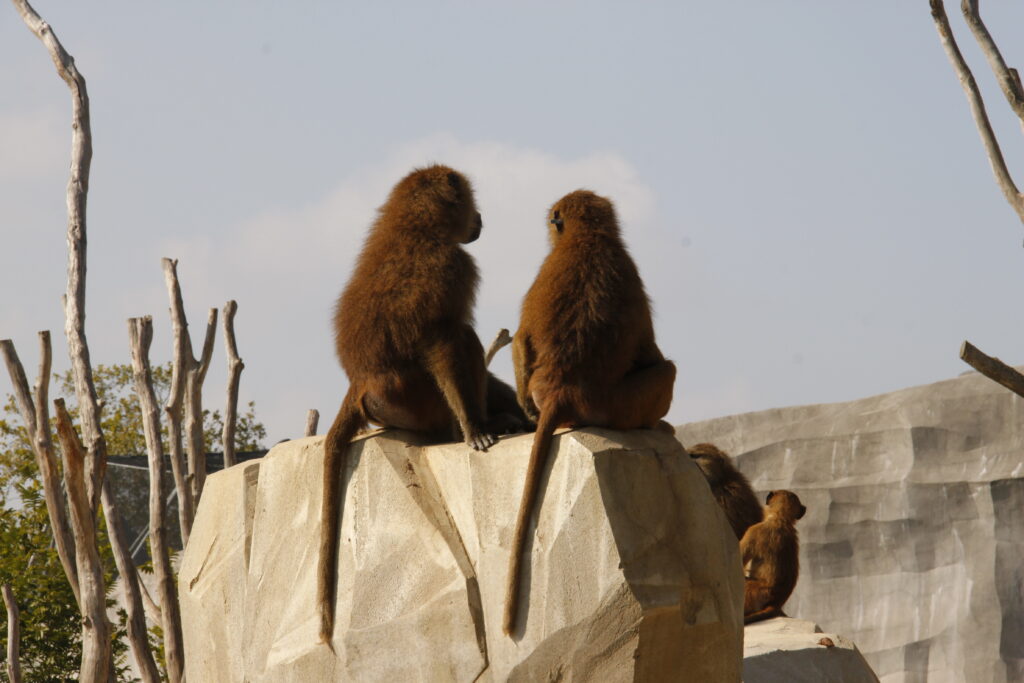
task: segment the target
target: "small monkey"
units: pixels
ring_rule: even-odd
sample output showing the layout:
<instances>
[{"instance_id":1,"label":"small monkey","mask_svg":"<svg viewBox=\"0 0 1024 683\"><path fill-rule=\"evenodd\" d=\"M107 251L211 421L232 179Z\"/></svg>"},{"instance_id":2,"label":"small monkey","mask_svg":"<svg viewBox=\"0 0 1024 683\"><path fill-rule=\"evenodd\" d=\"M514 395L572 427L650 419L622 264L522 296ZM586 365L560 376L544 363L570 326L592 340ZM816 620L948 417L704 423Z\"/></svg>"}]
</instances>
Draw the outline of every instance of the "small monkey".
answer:
<instances>
[{"instance_id":1,"label":"small monkey","mask_svg":"<svg viewBox=\"0 0 1024 683\"><path fill-rule=\"evenodd\" d=\"M795 587L799 573L798 553L799 549L796 521L804 516L806 509L796 494L786 490L777 490L767 494L764 520L751 526L740 541L740 547L745 577L744 624L784 615L782 609Z\"/></svg>"},{"instance_id":2,"label":"small monkey","mask_svg":"<svg viewBox=\"0 0 1024 683\"><path fill-rule=\"evenodd\" d=\"M317 601L320 612L320 640L329 644L333 631L341 504L344 496L339 490L350 440L369 423L424 433L442 440L457 436L476 450L485 450L496 442L495 433L522 431L528 424L513 389L486 371L482 346L471 324L478 274L473 258L460 246L477 240L483 227L470 183L461 173L440 164L412 171L394 187L369 232L350 279L338 301L334 318L337 353L350 385L337 416L325 439L323 491Z\"/></svg>"},{"instance_id":3,"label":"small monkey","mask_svg":"<svg viewBox=\"0 0 1024 683\"><path fill-rule=\"evenodd\" d=\"M664 358L655 342L649 303L639 273L623 242L612 202L589 191L577 190L558 200L549 210L548 221L551 250L523 301L519 328L513 339L513 357L519 401L528 417L538 421L511 548L503 629L508 636L516 625L521 560L528 523L534 507L538 484L556 427L600 426L615 429L659 428L673 433L671 426L660 420L670 409L676 366Z\"/></svg>"},{"instance_id":4,"label":"small monkey","mask_svg":"<svg viewBox=\"0 0 1024 683\"><path fill-rule=\"evenodd\" d=\"M752 525L762 521L763 517L763 510L746 477L736 469L728 455L711 443L700 443L687 450L690 456L700 468L706 479L717 502L724 512L738 540L742 538L746 530Z\"/></svg>"}]
</instances>

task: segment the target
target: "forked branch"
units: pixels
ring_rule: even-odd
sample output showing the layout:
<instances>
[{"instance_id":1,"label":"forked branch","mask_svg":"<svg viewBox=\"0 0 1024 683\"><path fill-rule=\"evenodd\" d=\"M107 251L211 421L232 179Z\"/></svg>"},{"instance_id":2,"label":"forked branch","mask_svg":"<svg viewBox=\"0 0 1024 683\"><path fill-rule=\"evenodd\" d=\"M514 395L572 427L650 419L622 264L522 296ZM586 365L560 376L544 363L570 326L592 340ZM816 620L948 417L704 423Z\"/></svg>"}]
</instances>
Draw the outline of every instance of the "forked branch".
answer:
<instances>
[{"instance_id":1,"label":"forked branch","mask_svg":"<svg viewBox=\"0 0 1024 683\"><path fill-rule=\"evenodd\" d=\"M1017 188L1007 167L998 142L987 115L983 99L975 79L956 42L946 14L943 0L930 0L931 12L943 46L965 93L999 187L1021 221L1024 222L1024 197ZM981 35L979 42L986 40L994 47L991 37L985 29L978 16L977 22L972 23L977 15L977 4L965 1L964 11L977 36ZM989 54L983 41L982 48L991 61L999 53ZM1007 68L999 54L996 66L1001 63L1003 70ZM1013 78L1019 85L1014 72L1009 78Z\"/></svg>"}]
</instances>

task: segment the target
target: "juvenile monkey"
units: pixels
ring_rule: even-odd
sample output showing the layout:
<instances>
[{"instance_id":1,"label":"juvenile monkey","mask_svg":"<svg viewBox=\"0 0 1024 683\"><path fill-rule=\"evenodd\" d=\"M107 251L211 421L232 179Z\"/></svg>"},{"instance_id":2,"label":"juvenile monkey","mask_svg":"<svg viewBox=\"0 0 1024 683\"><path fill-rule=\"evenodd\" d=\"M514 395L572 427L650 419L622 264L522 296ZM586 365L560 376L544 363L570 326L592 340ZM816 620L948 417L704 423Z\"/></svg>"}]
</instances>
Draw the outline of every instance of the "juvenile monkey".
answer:
<instances>
[{"instance_id":1,"label":"juvenile monkey","mask_svg":"<svg viewBox=\"0 0 1024 683\"><path fill-rule=\"evenodd\" d=\"M486 372L482 345L472 327L472 311L479 274L473 260L460 246L478 239L483 225L468 179L447 166L435 165L413 171L394 187L373 224L350 279L338 301L334 318L337 354L349 380L349 389L325 440L323 494L317 594L321 641L329 643L333 632L340 520L341 483L350 440L369 423L420 432L442 440L460 435L473 449L484 450L496 442L495 432L520 431L528 424L511 388Z\"/></svg>"},{"instance_id":2,"label":"juvenile monkey","mask_svg":"<svg viewBox=\"0 0 1024 683\"><path fill-rule=\"evenodd\" d=\"M549 235L552 248L522 304L520 325L512 343L518 398L527 415L538 421L511 548L503 629L510 635L517 619L520 565L528 523L534 507L538 484L556 427L600 426L614 429L659 428L671 432L673 428L659 419L668 413L676 371L674 363L665 360L655 342L648 299L637 269L622 241L613 205L609 200L583 189L565 196L553 205L548 213Z\"/></svg>"},{"instance_id":3,"label":"juvenile monkey","mask_svg":"<svg viewBox=\"0 0 1024 683\"><path fill-rule=\"evenodd\" d=\"M784 615L781 608L794 590L799 575L798 538L795 522L804 516L806 509L796 494L786 490L771 491L767 496L764 521L753 525L747 530L740 542L740 547L745 577L744 624Z\"/></svg>"},{"instance_id":4,"label":"juvenile monkey","mask_svg":"<svg viewBox=\"0 0 1024 683\"><path fill-rule=\"evenodd\" d=\"M723 510L738 540L742 538L746 530L752 525L762 521L763 517L763 510L746 477L734 467L728 455L711 443L700 443L688 449L688 453L702 471L718 504Z\"/></svg>"}]
</instances>

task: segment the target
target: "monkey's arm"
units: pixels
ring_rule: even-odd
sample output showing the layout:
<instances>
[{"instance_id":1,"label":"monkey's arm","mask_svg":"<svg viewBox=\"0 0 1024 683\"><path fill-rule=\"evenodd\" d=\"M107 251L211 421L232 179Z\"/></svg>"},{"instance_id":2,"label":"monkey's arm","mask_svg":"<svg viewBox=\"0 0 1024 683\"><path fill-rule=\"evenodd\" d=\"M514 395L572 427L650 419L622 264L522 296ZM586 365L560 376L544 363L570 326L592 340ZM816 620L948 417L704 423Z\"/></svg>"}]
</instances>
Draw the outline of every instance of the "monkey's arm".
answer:
<instances>
[{"instance_id":1,"label":"monkey's arm","mask_svg":"<svg viewBox=\"0 0 1024 683\"><path fill-rule=\"evenodd\" d=\"M442 392L461 430L465 442L476 450L485 450L496 442L496 438L485 430L485 409L486 375L482 346L472 329L467 326L455 326L455 329L441 330L424 347L423 358L425 366Z\"/></svg>"},{"instance_id":2,"label":"monkey's arm","mask_svg":"<svg viewBox=\"0 0 1024 683\"><path fill-rule=\"evenodd\" d=\"M528 417L535 422L539 419L539 412L529 392L529 382L533 372L534 355L528 334L520 328L513 337L512 348L517 397L520 405Z\"/></svg>"}]
</instances>

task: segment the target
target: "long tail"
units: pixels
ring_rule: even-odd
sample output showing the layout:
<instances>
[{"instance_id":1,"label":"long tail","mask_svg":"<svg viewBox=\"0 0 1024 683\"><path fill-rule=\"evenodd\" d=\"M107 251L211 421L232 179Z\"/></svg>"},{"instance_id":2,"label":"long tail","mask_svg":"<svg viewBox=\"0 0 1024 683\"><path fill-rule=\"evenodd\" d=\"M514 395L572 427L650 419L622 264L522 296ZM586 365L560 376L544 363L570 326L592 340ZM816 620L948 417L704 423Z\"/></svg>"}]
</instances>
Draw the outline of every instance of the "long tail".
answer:
<instances>
[{"instance_id":1,"label":"long tail","mask_svg":"<svg viewBox=\"0 0 1024 683\"><path fill-rule=\"evenodd\" d=\"M320 619L320 641L329 645L332 639L337 585L337 571L341 510L344 494L341 490L341 482L345 469L350 441L366 423L358 402L353 395L350 389L325 439L324 448L323 498L322 503L320 549L318 564L317 602Z\"/></svg>"},{"instance_id":2,"label":"long tail","mask_svg":"<svg viewBox=\"0 0 1024 683\"><path fill-rule=\"evenodd\" d=\"M542 413L539 419L526 474L523 493L516 523L509 561L508 578L503 625L503 630L506 635L511 635L517 621L521 564L526 532L535 502L538 485L550 448L554 431L560 420L560 410L556 408Z\"/></svg>"}]
</instances>

